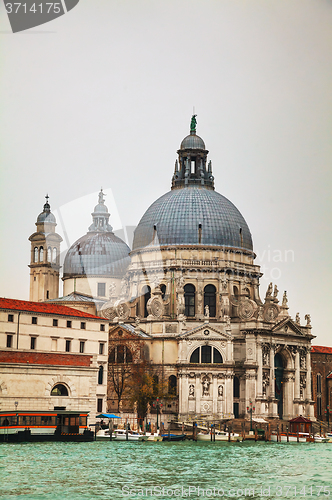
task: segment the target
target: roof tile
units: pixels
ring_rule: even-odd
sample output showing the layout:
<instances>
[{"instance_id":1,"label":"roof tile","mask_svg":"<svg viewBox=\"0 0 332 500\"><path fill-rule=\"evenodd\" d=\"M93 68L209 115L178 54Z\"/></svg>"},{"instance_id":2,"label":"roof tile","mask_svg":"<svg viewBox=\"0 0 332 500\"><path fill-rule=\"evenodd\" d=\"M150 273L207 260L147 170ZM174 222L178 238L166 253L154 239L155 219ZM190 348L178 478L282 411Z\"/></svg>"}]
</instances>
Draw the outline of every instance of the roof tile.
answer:
<instances>
[{"instance_id":1,"label":"roof tile","mask_svg":"<svg viewBox=\"0 0 332 500\"><path fill-rule=\"evenodd\" d=\"M26 301L14 299L0 298L0 309L13 310L46 314L66 316L77 317L91 319L97 319L102 321L106 321L105 319L88 313L65 306L39 302Z\"/></svg>"}]
</instances>

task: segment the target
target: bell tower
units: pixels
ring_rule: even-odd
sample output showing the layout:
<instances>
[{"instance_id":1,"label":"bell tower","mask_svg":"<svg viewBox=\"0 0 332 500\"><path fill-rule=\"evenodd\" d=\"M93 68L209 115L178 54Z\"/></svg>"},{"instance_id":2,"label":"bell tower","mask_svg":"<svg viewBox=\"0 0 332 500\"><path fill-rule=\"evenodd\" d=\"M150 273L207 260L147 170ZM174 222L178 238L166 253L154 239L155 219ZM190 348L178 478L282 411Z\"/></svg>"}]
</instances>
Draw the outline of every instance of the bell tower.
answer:
<instances>
[{"instance_id":1,"label":"bell tower","mask_svg":"<svg viewBox=\"0 0 332 500\"><path fill-rule=\"evenodd\" d=\"M31 243L30 274L30 290L29 301L43 301L58 298L59 292L60 247L62 237L55 232L56 222L56 218L51 212L48 200L48 195L46 195L46 203L44 204L43 211L38 215L36 224L37 230L28 238Z\"/></svg>"}]
</instances>

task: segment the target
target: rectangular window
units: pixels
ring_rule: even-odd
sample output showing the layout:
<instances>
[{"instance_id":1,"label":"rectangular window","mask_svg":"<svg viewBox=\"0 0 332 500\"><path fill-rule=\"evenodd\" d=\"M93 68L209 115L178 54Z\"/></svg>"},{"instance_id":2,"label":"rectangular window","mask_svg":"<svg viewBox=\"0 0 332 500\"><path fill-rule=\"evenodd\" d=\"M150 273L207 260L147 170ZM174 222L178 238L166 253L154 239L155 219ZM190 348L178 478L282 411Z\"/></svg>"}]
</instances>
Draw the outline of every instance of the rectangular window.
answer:
<instances>
[{"instance_id":1,"label":"rectangular window","mask_svg":"<svg viewBox=\"0 0 332 500\"><path fill-rule=\"evenodd\" d=\"M71 328L72 326L72 321L71 320L67 320L67 328Z\"/></svg>"},{"instance_id":2,"label":"rectangular window","mask_svg":"<svg viewBox=\"0 0 332 500\"><path fill-rule=\"evenodd\" d=\"M12 314L8 314L8 322L13 322L14 320L14 315Z\"/></svg>"},{"instance_id":3,"label":"rectangular window","mask_svg":"<svg viewBox=\"0 0 332 500\"><path fill-rule=\"evenodd\" d=\"M104 343L100 343L99 346L99 354L102 355L104 354Z\"/></svg>"},{"instance_id":4,"label":"rectangular window","mask_svg":"<svg viewBox=\"0 0 332 500\"><path fill-rule=\"evenodd\" d=\"M53 326L56 327L58 326L58 319L53 319Z\"/></svg>"},{"instance_id":5,"label":"rectangular window","mask_svg":"<svg viewBox=\"0 0 332 500\"><path fill-rule=\"evenodd\" d=\"M49 290L47 290L46 297L48 300L49 298Z\"/></svg>"},{"instance_id":6,"label":"rectangular window","mask_svg":"<svg viewBox=\"0 0 332 500\"><path fill-rule=\"evenodd\" d=\"M37 317L32 317L32 324L37 324Z\"/></svg>"},{"instance_id":7,"label":"rectangular window","mask_svg":"<svg viewBox=\"0 0 332 500\"><path fill-rule=\"evenodd\" d=\"M201 363L211 363L211 346L207 345L203 345L201 348Z\"/></svg>"},{"instance_id":8,"label":"rectangular window","mask_svg":"<svg viewBox=\"0 0 332 500\"><path fill-rule=\"evenodd\" d=\"M66 349L65 347L66 352L70 352L71 350L71 342L70 340L66 340Z\"/></svg>"},{"instance_id":9,"label":"rectangular window","mask_svg":"<svg viewBox=\"0 0 332 500\"><path fill-rule=\"evenodd\" d=\"M105 326L106 325L102 324L100 326L100 331L105 331Z\"/></svg>"},{"instance_id":10,"label":"rectangular window","mask_svg":"<svg viewBox=\"0 0 332 500\"><path fill-rule=\"evenodd\" d=\"M85 330L86 328L86 323L85 322L81 322L81 324L80 328Z\"/></svg>"},{"instance_id":11,"label":"rectangular window","mask_svg":"<svg viewBox=\"0 0 332 500\"><path fill-rule=\"evenodd\" d=\"M36 347L36 337L31 337L30 343L30 347L33 351Z\"/></svg>"},{"instance_id":12,"label":"rectangular window","mask_svg":"<svg viewBox=\"0 0 332 500\"><path fill-rule=\"evenodd\" d=\"M103 411L103 399L99 398L97 400L97 412L99 413Z\"/></svg>"},{"instance_id":13,"label":"rectangular window","mask_svg":"<svg viewBox=\"0 0 332 500\"><path fill-rule=\"evenodd\" d=\"M7 339L6 346L7 348L11 348L12 346L13 336L11 335L7 335Z\"/></svg>"},{"instance_id":14,"label":"rectangular window","mask_svg":"<svg viewBox=\"0 0 332 500\"><path fill-rule=\"evenodd\" d=\"M52 351L57 351L57 339L52 339Z\"/></svg>"},{"instance_id":15,"label":"rectangular window","mask_svg":"<svg viewBox=\"0 0 332 500\"><path fill-rule=\"evenodd\" d=\"M106 284L104 283L98 283L97 286L97 295L100 296L105 297L106 295Z\"/></svg>"},{"instance_id":16,"label":"rectangular window","mask_svg":"<svg viewBox=\"0 0 332 500\"><path fill-rule=\"evenodd\" d=\"M85 342L84 341L80 341L80 353L84 353L85 346Z\"/></svg>"}]
</instances>

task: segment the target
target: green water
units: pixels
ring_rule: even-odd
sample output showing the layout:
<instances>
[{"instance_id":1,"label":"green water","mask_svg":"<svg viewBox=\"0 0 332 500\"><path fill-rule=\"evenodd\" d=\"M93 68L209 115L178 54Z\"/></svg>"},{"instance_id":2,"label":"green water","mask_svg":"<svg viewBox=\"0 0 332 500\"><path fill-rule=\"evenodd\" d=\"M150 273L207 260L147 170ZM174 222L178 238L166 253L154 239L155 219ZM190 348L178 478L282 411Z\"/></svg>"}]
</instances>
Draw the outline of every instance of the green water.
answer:
<instances>
[{"instance_id":1,"label":"green water","mask_svg":"<svg viewBox=\"0 0 332 500\"><path fill-rule=\"evenodd\" d=\"M332 498L332 443L311 444L253 443L249 442L239 443L179 442L169 443L95 442L91 443L60 443L0 444L0 500L41 500L130 499L207 498L263 498L267 499L290 498Z\"/></svg>"}]
</instances>

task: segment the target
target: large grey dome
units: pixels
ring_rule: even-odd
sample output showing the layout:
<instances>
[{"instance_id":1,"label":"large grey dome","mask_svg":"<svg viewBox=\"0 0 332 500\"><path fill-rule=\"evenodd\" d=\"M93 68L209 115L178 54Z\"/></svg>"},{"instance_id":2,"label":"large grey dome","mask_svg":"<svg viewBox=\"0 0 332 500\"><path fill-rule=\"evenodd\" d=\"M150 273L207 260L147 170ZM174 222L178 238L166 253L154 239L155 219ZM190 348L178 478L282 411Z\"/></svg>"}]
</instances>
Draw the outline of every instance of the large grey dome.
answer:
<instances>
[{"instance_id":1,"label":"large grey dome","mask_svg":"<svg viewBox=\"0 0 332 500\"><path fill-rule=\"evenodd\" d=\"M140 221L135 231L133 246L133 250L145 247L149 245L158 246L172 245L209 246L217 246L237 248L252 251L253 249L251 234L246 222L236 207L226 198L213 190L189 185L187 188L174 189L161 197L150 206Z\"/></svg>"},{"instance_id":2,"label":"large grey dome","mask_svg":"<svg viewBox=\"0 0 332 500\"><path fill-rule=\"evenodd\" d=\"M68 251L64 261L64 278L72 276L102 276L123 277L130 262L129 254L130 250L126 243L110 232L89 232L74 243Z\"/></svg>"}]
</instances>

